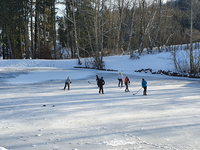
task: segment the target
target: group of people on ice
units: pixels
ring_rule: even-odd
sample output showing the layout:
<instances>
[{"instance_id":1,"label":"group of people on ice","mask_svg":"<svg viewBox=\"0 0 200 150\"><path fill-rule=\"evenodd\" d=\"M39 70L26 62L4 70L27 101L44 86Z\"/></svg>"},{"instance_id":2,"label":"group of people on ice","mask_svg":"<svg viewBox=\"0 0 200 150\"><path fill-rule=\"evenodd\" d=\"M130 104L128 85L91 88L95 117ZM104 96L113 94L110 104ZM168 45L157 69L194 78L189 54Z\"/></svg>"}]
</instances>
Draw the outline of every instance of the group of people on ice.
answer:
<instances>
[{"instance_id":1,"label":"group of people on ice","mask_svg":"<svg viewBox=\"0 0 200 150\"><path fill-rule=\"evenodd\" d=\"M97 85L99 88L99 95L100 93L104 94L103 86L105 83L104 79L102 78L104 77L99 78L98 75L96 75L96 79ZM144 79L142 79L142 88L144 89L143 94L143 95L147 95L147 81ZM129 90L128 86L130 85L130 81L128 77L127 75L124 81L125 87L126 85L125 92L129 92ZM123 87L123 76L121 72L120 72L118 76L118 81L119 81L118 85L119 87ZM72 83L69 77L68 77L65 82L65 85L63 89L64 91L68 85L68 90L70 90L70 84Z\"/></svg>"},{"instance_id":2,"label":"group of people on ice","mask_svg":"<svg viewBox=\"0 0 200 150\"><path fill-rule=\"evenodd\" d=\"M144 89L143 94L143 95L147 95L147 81L144 79L142 79L142 88ZM124 81L126 88L125 87L125 92L129 92L128 85L130 85L130 81L127 75ZM120 72L118 76L118 81L119 81L118 85L120 88L120 84L122 88L123 86L123 76L121 72Z\"/></svg>"}]
</instances>

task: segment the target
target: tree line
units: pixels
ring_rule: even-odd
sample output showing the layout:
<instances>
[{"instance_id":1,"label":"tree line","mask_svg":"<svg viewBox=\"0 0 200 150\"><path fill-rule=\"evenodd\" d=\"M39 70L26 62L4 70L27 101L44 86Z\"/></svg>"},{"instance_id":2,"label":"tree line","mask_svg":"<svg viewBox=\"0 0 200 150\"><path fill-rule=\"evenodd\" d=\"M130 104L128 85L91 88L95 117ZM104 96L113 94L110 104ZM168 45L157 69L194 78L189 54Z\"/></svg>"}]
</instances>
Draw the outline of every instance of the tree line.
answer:
<instances>
[{"instance_id":1,"label":"tree line","mask_svg":"<svg viewBox=\"0 0 200 150\"><path fill-rule=\"evenodd\" d=\"M56 9L55 4L56 6L55 0L0 0L0 22L1 40L0 38L1 44L1 52L4 59L11 59L32 58L34 59L39 58L57 58L56 54L51 52L52 47L56 48Z\"/></svg>"},{"instance_id":2,"label":"tree line","mask_svg":"<svg viewBox=\"0 0 200 150\"><path fill-rule=\"evenodd\" d=\"M95 68L103 68L103 56L123 54L132 54L137 50L141 56L145 49L150 54L155 46L159 51L162 46L176 45L180 44L200 42L200 0L169 0L165 1L161 0L62 0L58 1L54 0L0 0L0 32L1 52L4 59L20 59L24 58L41 59L64 59L64 53L68 52L68 58L78 58L78 64L83 63L80 58L94 58L95 61L90 61ZM191 45L190 50L190 72L195 72L193 53L193 48ZM58 9L56 4L60 4L66 8L62 11L62 15L57 15Z\"/></svg>"}]
</instances>

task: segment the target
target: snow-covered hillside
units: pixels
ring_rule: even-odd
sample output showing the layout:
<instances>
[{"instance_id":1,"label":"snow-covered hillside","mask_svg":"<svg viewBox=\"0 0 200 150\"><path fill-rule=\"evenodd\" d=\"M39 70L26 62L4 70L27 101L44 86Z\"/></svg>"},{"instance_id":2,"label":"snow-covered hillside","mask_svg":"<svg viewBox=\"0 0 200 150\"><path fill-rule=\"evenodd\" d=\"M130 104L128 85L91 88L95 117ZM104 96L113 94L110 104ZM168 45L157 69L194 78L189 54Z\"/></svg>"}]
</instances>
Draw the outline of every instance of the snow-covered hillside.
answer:
<instances>
[{"instance_id":1,"label":"snow-covered hillside","mask_svg":"<svg viewBox=\"0 0 200 150\"><path fill-rule=\"evenodd\" d=\"M180 77L174 77L157 74L135 72L135 70L150 68L154 70L174 70L170 52L142 56L140 59L132 60L127 55L121 56L104 57L106 69L119 70L117 71L105 71L90 69L83 69L74 68L77 64L77 60L0 60L0 131L0 150L95 150L132 150L134 149L153 150L157 149L162 150L189 150L200 149L200 108L200 97L199 93L200 85L200 80ZM125 92L123 88L119 88L117 78L120 71L124 76L129 76L131 83L129 87L131 92ZM103 95L98 93L98 88L96 84L96 75L103 76L106 83L104 87L105 94ZM141 78L145 78L148 84L147 92L147 96L142 96L141 83ZM72 81L70 92L61 90L64 86L65 79L69 76ZM91 84L87 84L89 80ZM139 91L136 95L132 95Z\"/></svg>"},{"instance_id":2,"label":"snow-covered hillside","mask_svg":"<svg viewBox=\"0 0 200 150\"><path fill-rule=\"evenodd\" d=\"M112 56L104 57L103 60L105 63L105 69L111 69L118 70L124 72L130 72L140 69L145 69L149 68L157 70L161 69L166 70L172 70L174 69L173 64L172 57L171 53L167 52L163 52L165 53L161 53L153 55L145 55L140 57L142 58L136 60L130 59L130 55ZM0 65L2 72L4 69L13 68L19 68L17 69L24 68L28 68L35 67L33 68L40 67L38 68L45 67L49 67L47 68L53 67L61 69L72 69L76 66L78 66L78 64L77 60L45 60L26 59L22 60L2 60L0 61ZM82 59L82 67L84 67L85 63L85 59Z\"/></svg>"}]
</instances>

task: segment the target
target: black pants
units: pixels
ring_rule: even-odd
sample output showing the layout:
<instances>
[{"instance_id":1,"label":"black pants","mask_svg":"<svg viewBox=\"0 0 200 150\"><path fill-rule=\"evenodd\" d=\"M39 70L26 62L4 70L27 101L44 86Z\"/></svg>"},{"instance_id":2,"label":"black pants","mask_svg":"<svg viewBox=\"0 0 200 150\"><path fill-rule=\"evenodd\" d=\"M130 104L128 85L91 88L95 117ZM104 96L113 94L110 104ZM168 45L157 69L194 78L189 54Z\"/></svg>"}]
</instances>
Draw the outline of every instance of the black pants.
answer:
<instances>
[{"instance_id":1,"label":"black pants","mask_svg":"<svg viewBox=\"0 0 200 150\"><path fill-rule=\"evenodd\" d=\"M104 94L103 87L104 86L99 86L99 93L103 92L101 93Z\"/></svg>"},{"instance_id":2,"label":"black pants","mask_svg":"<svg viewBox=\"0 0 200 150\"><path fill-rule=\"evenodd\" d=\"M144 88L143 95L148 95L146 94L147 90L147 87L142 87Z\"/></svg>"},{"instance_id":3,"label":"black pants","mask_svg":"<svg viewBox=\"0 0 200 150\"><path fill-rule=\"evenodd\" d=\"M125 83L126 87L127 91L128 89L128 83Z\"/></svg>"},{"instance_id":4,"label":"black pants","mask_svg":"<svg viewBox=\"0 0 200 150\"><path fill-rule=\"evenodd\" d=\"M66 82L64 88L65 91L66 87L67 86L68 86L68 90L70 90L70 84Z\"/></svg>"},{"instance_id":5,"label":"black pants","mask_svg":"<svg viewBox=\"0 0 200 150\"><path fill-rule=\"evenodd\" d=\"M118 79L119 81L118 85L119 87L121 82L121 88L123 85L123 80L122 79Z\"/></svg>"}]
</instances>

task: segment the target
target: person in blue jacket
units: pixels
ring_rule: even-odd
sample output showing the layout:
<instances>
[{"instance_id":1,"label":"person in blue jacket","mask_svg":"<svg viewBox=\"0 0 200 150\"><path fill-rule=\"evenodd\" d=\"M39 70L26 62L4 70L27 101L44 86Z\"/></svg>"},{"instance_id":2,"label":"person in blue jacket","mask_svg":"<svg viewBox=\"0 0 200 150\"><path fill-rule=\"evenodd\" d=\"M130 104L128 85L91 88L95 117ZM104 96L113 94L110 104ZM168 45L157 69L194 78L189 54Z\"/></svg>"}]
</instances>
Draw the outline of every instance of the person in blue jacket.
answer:
<instances>
[{"instance_id":1,"label":"person in blue jacket","mask_svg":"<svg viewBox=\"0 0 200 150\"><path fill-rule=\"evenodd\" d=\"M147 81L146 83L145 79L142 79L142 88L144 89L143 94L143 95L147 95Z\"/></svg>"}]
</instances>

